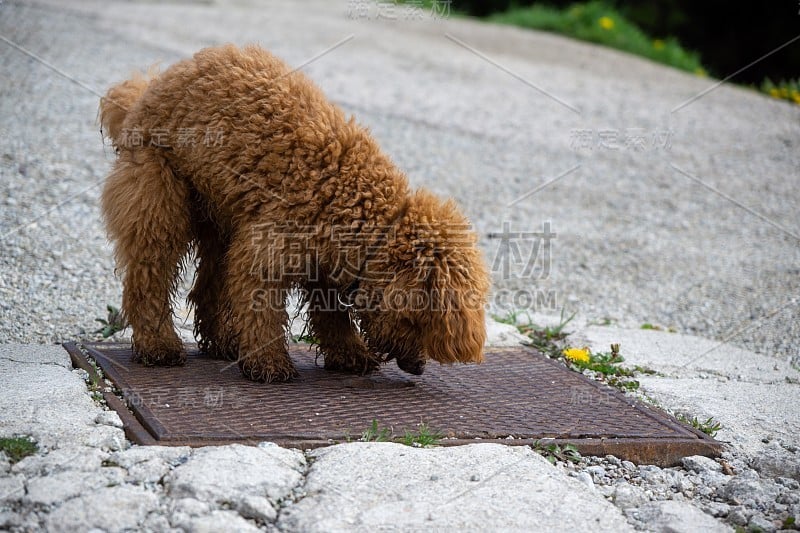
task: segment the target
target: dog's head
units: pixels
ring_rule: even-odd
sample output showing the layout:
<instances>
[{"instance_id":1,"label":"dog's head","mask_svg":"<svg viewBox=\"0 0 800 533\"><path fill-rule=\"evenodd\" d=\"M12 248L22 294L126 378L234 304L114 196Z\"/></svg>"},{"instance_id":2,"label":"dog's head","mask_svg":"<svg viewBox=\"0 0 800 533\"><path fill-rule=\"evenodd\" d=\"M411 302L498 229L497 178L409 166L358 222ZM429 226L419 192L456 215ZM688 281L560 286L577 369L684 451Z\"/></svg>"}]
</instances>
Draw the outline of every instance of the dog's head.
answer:
<instances>
[{"instance_id":1,"label":"dog's head","mask_svg":"<svg viewBox=\"0 0 800 533\"><path fill-rule=\"evenodd\" d=\"M442 202L430 193L423 190L412 195L406 212L396 224L368 265L361 284L360 301L357 306L362 331L371 349L396 360L401 370L420 375L428 358L443 363L465 362L481 362L485 335L484 309L489 289L489 276L469 223L452 201Z\"/></svg>"}]
</instances>

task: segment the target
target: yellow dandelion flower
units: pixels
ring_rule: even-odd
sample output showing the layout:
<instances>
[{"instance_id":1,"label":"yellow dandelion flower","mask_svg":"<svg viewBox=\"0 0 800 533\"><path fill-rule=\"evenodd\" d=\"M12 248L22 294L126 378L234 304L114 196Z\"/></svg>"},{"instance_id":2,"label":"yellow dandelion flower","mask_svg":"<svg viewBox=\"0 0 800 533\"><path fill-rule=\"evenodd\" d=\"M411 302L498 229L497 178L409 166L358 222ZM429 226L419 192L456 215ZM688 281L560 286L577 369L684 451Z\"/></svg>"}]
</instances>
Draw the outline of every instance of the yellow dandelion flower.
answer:
<instances>
[{"instance_id":1,"label":"yellow dandelion flower","mask_svg":"<svg viewBox=\"0 0 800 533\"><path fill-rule=\"evenodd\" d=\"M590 361L590 357L588 348L569 348L562 351L566 358L574 362L583 363L587 363Z\"/></svg>"},{"instance_id":2,"label":"yellow dandelion flower","mask_svg":"<svg viewBox=\"0 0 800 533\"><path fill-rule=\"evenodd\" d=\"M789 97L789 92L787 87L782 87L780 90L781 97L788 99Z\"/></svg>"},{"instance_id":3,"label":"yellow dandelion flower","mask_svg":"<svg viewBox=\"0 0 800 533\"><path fill-rule=\"evenodd\" d=\"M707 73L702 67L697 67L694 72L695 75L699 77L707 77L708 74Z\"/></svg>"},{"instance_id":4,"label":"yellow dandelion flower","mask_svg":"<svg viewBox=\"0 0 800 533\"><path fill-rule=\"evenodd\" d=\"M657 50L663 50L665 47L665 43L663 40L659 39L655 39L653 42L653 47Z\"/></svg>"},{"instance_id":5,"label":"yellow dandelion flower","mask_svg":"<svg viewBox=\"0 0 800 533\"><path fill-rule=\"evenodd\" d=\"M615 24L614 20L611 18L607 16L602 16L598 21L599 25L605 30L610 30L614 28Z\"/></svg>"},{"instance_id":6,"label":"yellow dandelion flower","mask_svg":"<svg viewBox=\"0 0 800 533\"><path fill-rule=\"evenodd\" d=\"M776 88L772 87L774 88L769 89L769 95L774 98L780 98L780 91Z\"/></svg>"},{"instance_id":7,"label":"yellow dandelion flower","mask_svg":"<svg viewBox=\"0 0 800 533\"><path fill-rule=\"evenodd\" d=\"M800 92L796 91L793 91L792 94L792 99L796 104L800 104Z\"/></svg>"}]
</instances>

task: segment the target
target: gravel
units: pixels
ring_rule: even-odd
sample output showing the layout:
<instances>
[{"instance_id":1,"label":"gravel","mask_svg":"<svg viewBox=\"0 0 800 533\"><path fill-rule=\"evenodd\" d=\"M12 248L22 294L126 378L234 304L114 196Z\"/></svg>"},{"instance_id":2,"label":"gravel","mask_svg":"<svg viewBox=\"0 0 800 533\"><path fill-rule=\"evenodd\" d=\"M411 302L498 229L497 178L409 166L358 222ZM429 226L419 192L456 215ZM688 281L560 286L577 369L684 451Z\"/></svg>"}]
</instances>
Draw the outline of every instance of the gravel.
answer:
<instances>
[{"instance_id":1,"label":"gravel","mask_svg":"<svg viewBox=\"0 0 800 533\"><path fill-rule=\"evenodd\" d=\"M699 517L687 506L670 508L668 512L650 503L670 501L691 502L693 507L732 526L746 526L753 530L769 532L780 529L789 516L797 517L800 510L800 483L795 479L763 477L734 453L726 452L720 460L699 456L685 457L681 467L663 468L652 465L636 466L613 456L599 457L583 457L579 463L557 462L557 466L569 475L593 487L625 513L631 525L638 529L652 531L661 531L657 515L665 514L665 530L682 531L681 518L673 515L681 508L695 520ZM732 469L732 475L723 474L723 462ZM705 529L696 524L695 529Z\"/></svg>"}]
</instances>

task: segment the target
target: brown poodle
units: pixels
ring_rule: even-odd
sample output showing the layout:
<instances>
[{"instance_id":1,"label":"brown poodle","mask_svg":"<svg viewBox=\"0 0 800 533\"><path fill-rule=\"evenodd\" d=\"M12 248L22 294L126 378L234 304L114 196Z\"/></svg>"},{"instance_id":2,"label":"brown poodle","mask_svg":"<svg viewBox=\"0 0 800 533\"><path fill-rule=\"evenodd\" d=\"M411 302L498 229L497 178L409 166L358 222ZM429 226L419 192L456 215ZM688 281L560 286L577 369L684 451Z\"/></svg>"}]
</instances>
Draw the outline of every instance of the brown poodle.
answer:
<instances>
[{"instance_id":1,"label":"brown poodle","mask_svg":"<svg viewBox=\"0 0 800 533\"><path fill-rule=\"evenodd\" d=\"M287 294L299 288L308 307L308 326L328 369L365 374L393 357L405 371L420 374L428 358L444 363L481 361L485 337L484 310L490 281L473 232L452 201L442 202L425 190L410 191L406 177L380 149L367 130L349 119L304 76L261 48L227 46L205 49L149 80L140 75L111 88L100 104L101 123L119 155L102 194L102 209L124 285L122 310L133 329L134 358L146 364L175 365L185 362L185 350L173 328L171 302L186 259L195 253L197 273L189 298L195 310L195 334L202 349L211 355L236 360L245 376L256 381L284 381L297 374L287 353Z\"/></svg>"}]
</instances>

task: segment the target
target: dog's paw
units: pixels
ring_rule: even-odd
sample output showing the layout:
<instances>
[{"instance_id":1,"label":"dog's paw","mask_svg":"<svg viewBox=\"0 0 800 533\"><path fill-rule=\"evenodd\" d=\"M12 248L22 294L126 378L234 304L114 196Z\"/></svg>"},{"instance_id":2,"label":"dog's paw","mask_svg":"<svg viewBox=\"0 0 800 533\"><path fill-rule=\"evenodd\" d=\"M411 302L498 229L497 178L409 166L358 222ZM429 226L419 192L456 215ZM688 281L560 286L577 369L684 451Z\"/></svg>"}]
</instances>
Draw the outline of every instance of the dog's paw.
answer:
<instances>
[{"instance_id":1,"label":"dog's paw","mask_svg":"<svg viewBox=\"0 0 800 533\"><path fill-rule=\"evenodd\" d=\"M210 358L231 361L237 360L238 354L238 347L232 343L224 343L201 340L198 344L199 349Z\"/></svg>"},{"instance_id":2,"label":"dog's paw","mask_svg":"<svg viewBox=\"0 0 800 533\"><path fill-rule=\"evenodd\" d=\"M367 375L377 370L380 366L381 360L365 350L361 351L357 350L347 351L343 353L335 352L325 352L323 349L324 366L325 370L360 375Z\"/></svg>"},{"instance_id":3,"label":"dog's paw","mask_svg":"<svg viewBox=\"0 0 800 533\"><path fill-rule=\"evenodd\" d=\"M186 353L182 348L178 350L174 349L161 349L144 351L137 349L134 350L133 361L148 366L179 366L185 364L187 357Z\"/></svg>"},{"instance_id":4,"label":"dog's paw","mask_svg":"<svg viewBox=\"0 0 800 533\"><path fill-rule=\"evenodd\" d=\"M290 361L285 362L281 364L275 364L269 361L246 359L238 361L238 365L244 377L252 381L265 383L276 382L285 382L290 381L300 376Z\"/></svg>"}]
</instances>

